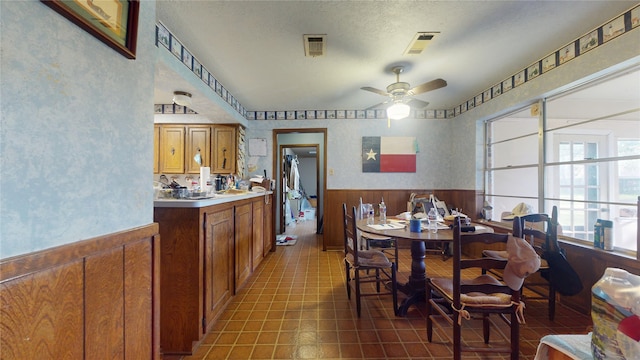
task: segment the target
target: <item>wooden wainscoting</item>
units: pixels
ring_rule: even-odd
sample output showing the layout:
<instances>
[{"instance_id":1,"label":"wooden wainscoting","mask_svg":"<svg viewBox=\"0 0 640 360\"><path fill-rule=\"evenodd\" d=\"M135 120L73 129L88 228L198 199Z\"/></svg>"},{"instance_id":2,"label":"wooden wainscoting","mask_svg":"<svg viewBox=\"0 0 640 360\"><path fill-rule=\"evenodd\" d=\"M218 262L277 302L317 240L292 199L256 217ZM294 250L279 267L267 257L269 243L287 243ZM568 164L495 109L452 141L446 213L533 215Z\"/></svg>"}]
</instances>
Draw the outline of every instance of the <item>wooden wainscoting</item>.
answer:
<instances>
[{"instance_id":1,"label":"wooden wainscoting","mask_svg":"<svg viewBox=\"0 0 640 360\"><path fill-rule=\"evenodd\" d=\"M98 359L102 358L139 359L159 359L159 237L157 223L142 227L15 257L0 260L0 331L2 335L0 345L1 359Z\"/></svg>"},{"instance_id":2,"label":"wooden wainscoting","mask_svg":"<svg viewBox=\"0 0 640 360\"><path fill-rule=\"evenodd\" d=\"M323 236L323 250L338 250L343 248L342 204L346 203L348 207L358 205L361 197L364 203L379 204L383 197L387 208L387 215L392 216L407 211L407 203L412 193L421 194L433 194L440 200L444 201L450 207L461 208L464 213L475 219L479 217L482 206L483 193L475 190L439 190L427 189L387 190L365 190L350 189L346 190L327 190L323 224L324 229Z\"/></svg>"}]
</instances>

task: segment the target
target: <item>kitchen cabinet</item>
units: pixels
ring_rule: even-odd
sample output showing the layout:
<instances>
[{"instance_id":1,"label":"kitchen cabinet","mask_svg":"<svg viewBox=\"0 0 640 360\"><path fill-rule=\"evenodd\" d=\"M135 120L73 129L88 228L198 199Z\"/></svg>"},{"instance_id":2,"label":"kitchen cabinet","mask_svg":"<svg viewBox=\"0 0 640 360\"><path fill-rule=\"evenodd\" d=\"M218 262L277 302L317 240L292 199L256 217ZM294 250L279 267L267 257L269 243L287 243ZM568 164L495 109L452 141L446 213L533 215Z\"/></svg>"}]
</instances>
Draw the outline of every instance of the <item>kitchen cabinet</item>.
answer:
<instances>
[{"instance_id":1,"label":"kitchen cabinet","mask_svg":"<svg viewBox=\"0 0 640 360\"><path fill-rule=\"evenodd\" d=\"M235 287L236 291L241 288L252 272L252 239L253 228L252 205L251 203L246 203L241 205L236 206L235 215Z\"/></svg>"},{"instance_id":2,"label":"kitchen cabinet","mask_svg":"<svg viewBox=\"0 0 640 360\"><path fill-rule=\"evenodd\" d=\"M179 174L184 173L184 152L185 130L184 126L162 125L160 127L160 140L159 138L160 160L159 169L161 173L174 173Z\"/></svg>"},{"instance_id":3,"label":"kitchen cabinet","mask_svg":"<svg viewBox=\"0 0 640 360\"><path fill-rule=\"evenodd\" d=\"M155 175L159 172L160 142L160 126L156 125L154 127L154 148L153 169Z\"/></svg>"},{"instance_id":4,"label":"kitchen cabinet","mask_svg":"<svg viewBox=\"0 0 640 360\"><path fill-rule=\"evenodd\" d=\"M234 294L234 265L232 260L234 255L234 210L232 206L218 205L205 212L204 275L205 315L203 332L206 333L215 320L224 309L226 304Z\"/></svg>"},{"instance_id":5,"label":"kitchen cabinet","mask_svg":"<svg viewBox=\"0 0 640 360\"><path fill-rule=\"evenodd\" d=\"M257 266L264 255L264 236L253 234L265 234L264 219L273 219L272 206L265 206L265 194L248 193L237 197L200 200L155 200L154 205L154 222L159 223L160 247L160 339L161 352L166 356L182 356L192 353L234 296L237 289L242 287L254 270L254 259ZM254 248L260 249L260 257L253 258ZM253 241L262 241L259 246Z\"/></svg>"},{"instance_id":6,"label":"kitchen cabinet","mask_svg":"<svg viewBox=\"0 0 640 360\"><path fill-rule=\"evenodd\" d=\"M236 174L237 158L237 130L236 126L220 125L157 124L155 127L156 134L154 138L154 173L183 174L200 174L200 166L211 167L211 174ZM193 158L199 153L203 165L198 164ZM159 155L156 160L156 147Z\"/></svg>"},{"instance_id":7,"label":"kitchen cabinet","mask_svg":"<svg viewBox=\"0 0 640 360\"><path fill-rule=\"evenodd\" d=\"M253 245L252 254L253 257L252 262L252 270L254 271L262 261L264 254L263 249L264 251L265 221L265 210L264 197L259 197L252 201L253 219L253 228L252 241Z\"/></svg>"},{"instance_id":8,"label":"kitchen cabinet","mask_svg":"<svg viewBox=\"0 0 640 360\"><path fill-rule=\"evenodd\" d=\"M232 174L236 172L236 165L237 159L236 154L237 140L236 138L237 134L236 127L230 126L215 125L213 128L213 160L211 172L217 174Z\"/></svg>"},{"instance_id":9,"label":"kitchen cabinet","mask_svg":"<svg viewBox=\"0 0 640 360\"><path fill-rule=\"evenodd\" d=\"M186 126L186 173L193 174L200 174L200 166L210 167L211 149L211 126L195 126ZM202 166L196 162L195 157L199 154Z\"/></svg>"}]
</instances>

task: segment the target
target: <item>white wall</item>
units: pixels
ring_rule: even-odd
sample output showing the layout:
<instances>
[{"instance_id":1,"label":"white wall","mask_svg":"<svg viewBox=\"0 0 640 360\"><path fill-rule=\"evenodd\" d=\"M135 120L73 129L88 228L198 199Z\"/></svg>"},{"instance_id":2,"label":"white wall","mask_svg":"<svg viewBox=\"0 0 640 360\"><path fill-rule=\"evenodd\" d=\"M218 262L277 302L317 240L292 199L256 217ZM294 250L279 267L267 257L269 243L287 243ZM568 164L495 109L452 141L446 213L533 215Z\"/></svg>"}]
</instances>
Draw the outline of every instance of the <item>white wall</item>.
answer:
<instances>
[{"instance_id":1,"label":"white wall","mask_svg":"<svg viewBox=\"0 0 640 360\"><path fill-rule=\"evenodd\" d=\"M1 129L0 134L0 259L153 223L153 192L151 187L153 168L153 83L156 49L154 45L155 1L141 1L136 60L130 61L38 0L22 1L0 1L0 70L2 77L0 88Z\"/></svg>"}]
</instances>

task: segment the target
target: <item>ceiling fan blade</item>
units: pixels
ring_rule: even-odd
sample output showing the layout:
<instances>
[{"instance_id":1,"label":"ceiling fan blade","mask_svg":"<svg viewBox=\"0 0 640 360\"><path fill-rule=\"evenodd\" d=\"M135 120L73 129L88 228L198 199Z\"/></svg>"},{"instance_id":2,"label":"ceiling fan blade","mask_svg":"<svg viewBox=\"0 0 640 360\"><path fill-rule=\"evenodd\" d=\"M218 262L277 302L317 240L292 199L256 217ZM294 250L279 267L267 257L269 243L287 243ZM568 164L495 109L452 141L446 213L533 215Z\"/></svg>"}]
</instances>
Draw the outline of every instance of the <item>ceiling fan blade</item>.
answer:
<instances>
[{"instance_id":1,"label":"ceiling fan blade","mask_svg":"<svg viewBox=\"0 0 640 360\"><path fill-rule=\"evenodd\" d=\"M447 82L445 80L441 79L437 79L417 86L409 90L408 93L410 95L415 95L434 90L447 86Z\"/></svg>"},{"instance_id":2,"label":"ceiling fan blade","mask_svg":"<svg viewBox=\"0 0 640 360\"><path fill-rule=\"evenodd\" d=\"M369 107L364 110L367 110L375 109L379 108L384 107L382 106L386 104L390 101L384 101L386 102L379 103L375 105Z\"/></svg>"},{"instance_id":3,"label":"ceiling fan blade","mask_svg":"<svg viewBox=\"0 0 640 360\"><path fill-rule=\"evenodd\" d=\"M412 108L414 109L421 110L425 108L429 105L429 103L418 99L412 99L408 101L408 105Z\"/></svg>"},{"instance_id":4,"label":"ceiling fan blade","mask_svg":"<svg viewBox=\"0 0 640 360\"><path fill-rule=\"evenodd\" d=\"M370 91L383 96L388 96L388 93L386 92L385 91L370 87L361 87L362 90Z\"/></svg>"}]
</instances>

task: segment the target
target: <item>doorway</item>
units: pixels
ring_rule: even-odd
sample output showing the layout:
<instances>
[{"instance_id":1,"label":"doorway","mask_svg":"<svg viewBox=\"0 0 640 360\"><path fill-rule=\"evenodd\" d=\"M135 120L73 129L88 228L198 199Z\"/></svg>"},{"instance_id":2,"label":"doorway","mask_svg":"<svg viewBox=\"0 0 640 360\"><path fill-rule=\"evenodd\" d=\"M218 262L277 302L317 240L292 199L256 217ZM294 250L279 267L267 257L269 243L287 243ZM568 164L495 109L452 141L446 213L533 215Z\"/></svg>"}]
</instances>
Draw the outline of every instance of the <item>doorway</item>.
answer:
<instances>
[{"instance_id":1,"label":"doorway","mask_svg":"<svg viewBox=\"0 0 640 360\"><path fill-rule=\"evenodd\" d=\"M296 208L304 203L307 207L306 201L315 202L315 210L316 234L322 234L323 229L324 201L326 189L326 128L315 128L311 129L273 129L273 140L273 166L276 183L275 189L278 206L276 206L276 234L282 234L286 230L288 209L287 204L288 182L291 176L289 167L285 164L287 160L286 156L290 155L292 160L298 155L298 162L303 159L307 170L312 166L315 171L308 171L311 173L315 172L315 177L309 186L309 179L305 180L308 190L303 187L305 199L295 204ZM322 250L326 250L324 243ZM292 205L289 201L289 210ZM299 210L296 215L300 216Z\"/></svg>"}]
</instances>

